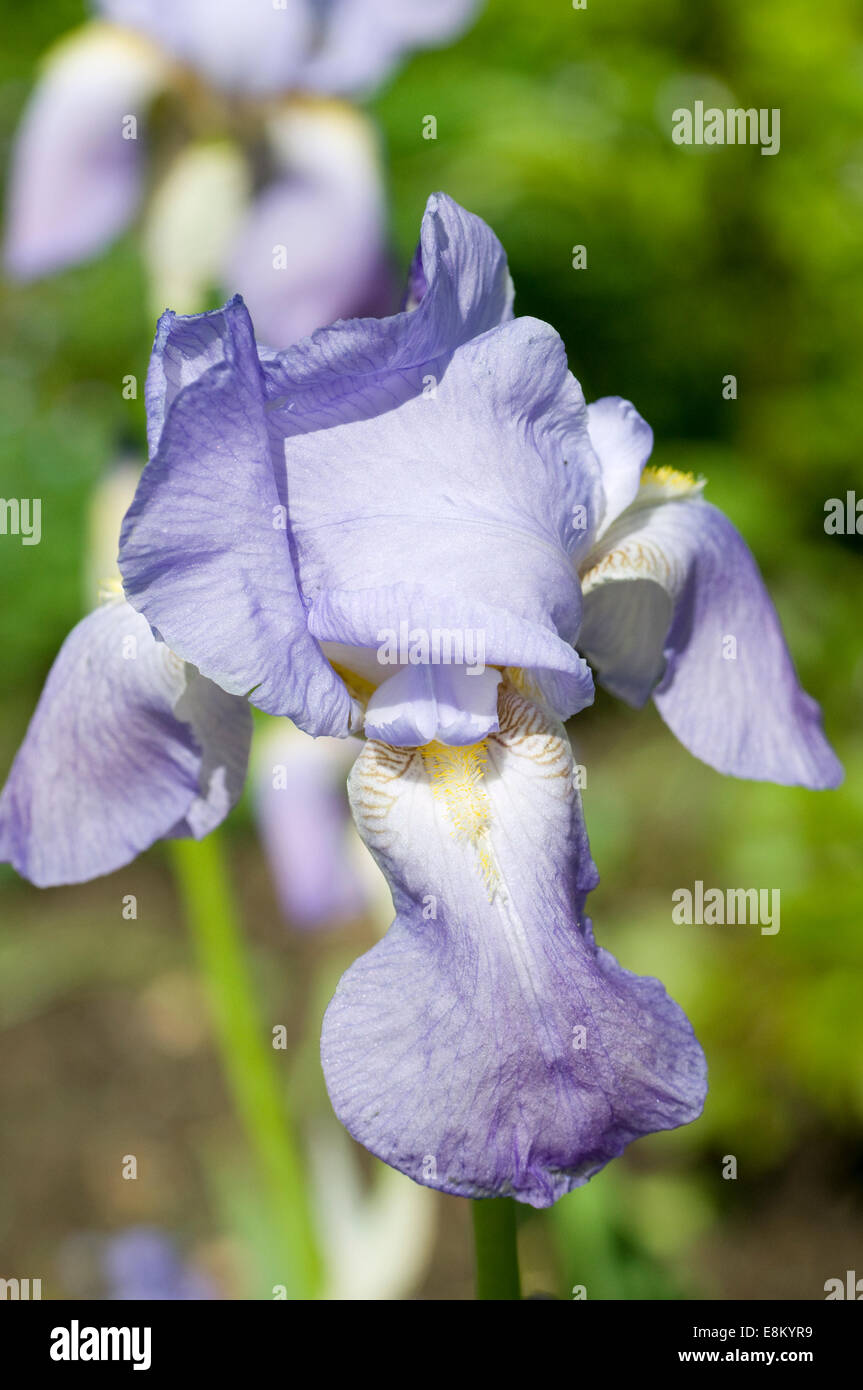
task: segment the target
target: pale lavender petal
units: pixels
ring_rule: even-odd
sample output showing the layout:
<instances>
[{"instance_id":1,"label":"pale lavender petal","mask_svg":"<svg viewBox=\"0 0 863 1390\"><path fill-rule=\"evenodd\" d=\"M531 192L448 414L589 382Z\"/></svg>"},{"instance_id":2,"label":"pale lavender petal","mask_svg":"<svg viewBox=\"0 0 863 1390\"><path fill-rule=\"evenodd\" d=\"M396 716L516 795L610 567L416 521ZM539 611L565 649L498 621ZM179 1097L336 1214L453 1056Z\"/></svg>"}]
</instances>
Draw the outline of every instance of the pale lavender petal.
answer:
<instances>
[{"instance_id":1,"label":"pale lavender petal","mask_svg":"<svg viewBox=\"0 0 863 1390\"><path fill-rule=\"evenodd\" d=\"M411 311L417 307L427 292L428 285L423 267L421 245L418 245L410 264L407 279L402 306L402 311Z\"/></svg>"},{"instance_id":2,"label":"pale lavender petal","mask_svg":"<svg viewBox=\"0 0 863 1390\"><path fill-rule=\"evenodd\" d=\"M272 0L118 0L97 0L99 10L109 19L147 34L207 81L231 93L255 97L272 96L298 88L331 94L364 91L379 83L410 50L440 44L454 38L468 23L477 9L477 0L288 0L278 5Z\"/></svg>"},{"instance_id":3,"label":"pale lavender petal","mask_svg":"<svg viewBox=\"0 0 863 1390\"><path fill-rule=\"evenodd\" d=\"M673 616L673 597L660 580L636 573L615 573L613 584L608 574L601 578L592 568L585 575L584 617L578 643L592 664L603 687L635 708L643 708L666 670L665 641ZM611 551L608 557L610 567L617 564L617 551Z\"/></svg>"},{"instance_id":4,"label":"pale lavender petal","mask_svg":"<svg viewBox=\"0 0 863 1390\"><path fill-rule=\"evenodd\" d=\"M600 463L605 501L599 532L603 532L637 496L643 469L651 454L653 445L653 431L631 403L619 397L604 397L588 405L588 427L591 441Z\"/></svg>"},{"instance_id":5,"label":"pale lavender petal","mask_svg":"<svg viewBox=\"0 0 863 1390\"><path fill-rule=\"evenodd\" d=\"M338 324L299 343L265 364L266 390L273 406L285 403L275 422L288 431L307 427L293 422L302 415L319 412L321 426L391 407L400 374L429 364L512 317L513 289L503 248L489 226L440 192L429 197L422 224L421 255L427 290L420 305L412 312L404 312L385 319L360 319Z\"/></svg>"},{"instance_id":6,"label":"pale lavender petal","mask_svg":"<svg viewBox=\"0 0 863 1390\"><path fill-rule=\"evenodd\" d=\"M64 41L53 51L30 100L15 140L7 203L4 257L7 273L22 281L53 272L97 254L132 221L140 199L145 116L149 102L165 78L163 63L144 41L118 31L93 26Z\"/></svg>"},{"instance_id":7,"label":"pale lavender petal","mask_svg":"<svg viewBox=\"0 0 863 1390\"><path fill-rule=\"evenodd\" d=\"M156 452L147 466L123 527L119 560L127 597L171 648L232 694L248 694L255 704L271 713L289 715L308 732L346 734L355 715L350 696L309 632L294 572L288 529L284 477L278 478L271 459L260 370L250 320L242 303L235 299L219 315L184 321L167 315L161 327L156 369L165 382L153 391L154 398L168 400L184 372L171 355L174 342L182 361L190 327L193 331L190 385L179 388L166 413ZM202 362L221 357L198 376ZM210 334L218 326L218 343Z\"/></svg>"},{"instance_id":8,"label":"pale lavender petal","mask_svg":"<svg viewBox=\"0 0 863 1390\"><path fill-rule=\"evenodd\" d=\"M586 538L599 492L596 461L587 436L585 407L579 386L568 372L562 341L548 326L525 317L500 326L460 348L446 360L393 374L388 386L391 407L366 418L350 418L352 401L300 414L304 430L284 441L292 524L303 591L310 604L310 628L322 640L376 647L387 629L431 627L459 631L478 643L487 664L529 666L541 646L556 648L547 669L576 677L559 713L567 717L583 706L582 667L569 645L578 636L582 599L574 562ZM410 318L419 317L432 294L432 288ZM404 575L418 576L413 588L401 582Z\"/></svg>"},{"instance_id":9,"label":"pale lavender petal","mask_svg":"<svg viewBox=\"0 0 863 1390\"><path fill-rule=\"evenodd\" d=\"M818 788L837 786L842 770L823 733L819 707L800 687L777 615L749 549L731 522L694 492L678 500L656 499L648 484L646 503L624 512L605 536L585 575L584 625L578 646L595 662L602 683L631 703L640 704L651 694L666 723L689 750L722 773Z\"/></svg>"},{"instance_id":10,"label":"pale lavender petal","mask_svg":"<svg viewBox=\"0 0 863 1390\"><path fill-rule=\"evenodd\" d=\"M468 745L479 741L498 728L497 688L501 678L500 672L493 670L472 673L463 666L443 665L410 665L385 680L370 699L365 716L365 732L367 736L398 746L415 746L437 741L452 745Z\"/></svg>"},{"instance_id":11,"label":"pale lavender petal","mask_svg":"<svg viewBox=\"0 0 863 1390\"><path fill-rule=\"evenodd\" d=\"M464 653L448 659L476 664L478 658L490 667L513 664L530 672L530 683L552 709L574 714L591 704L595 695L592 675L587 662L575 652L572 646L547 626L486 602L474 594L464 598L454 593L436 594L430 586L398 584L384 588L322 591L310 607L309 627L329 652L338 651L337 662L376 685L389 674L388 652L393 640L409 654L413 633L444 651ZM411 614L411 619L395 622L394 615Z\"/></svg>"},{"instance_id":12,"label":"pale lavender petal","mask_svg":"<svg viewBox=\"0 0 863 1390\"><path fill-rule=\"evenodd\" d=\"M146 34L212 84L232 93L256 97L273 96L296 86L314 36L314 4L307 0L288 0L276 5L273 0L97 0L98 9L110 20Z\"/></svg>"},{"instance_id":13,"label":"pale lavender petal","mask_svg":"<svg viewBox=\"0 0 863 1390\"><path fill-rule=\"evenodd\" d=\"M56 659L0 800L0 857L39 886L86 880L122 867L159 838L171 835L204 835L223 819L241 793L251 735L251 717L247 704L206 681L154 639L144 619L121 600L99 607L73 629Z\"/></svg>"},{"instance_id":14,"label":"pale lavender petal","mask_svg":"<svg viewBox=\"0 0 863 1390\"><path fill-rule=\"evenodd\" d=\"M322 17L322 40L319 50L311 58L304 74L305 85L322 91L355 93L367 91L382 81L395 66L414 49L440 45L455 39L473 19L479 7L478 0L321 0L317 7Z\"/></svg>"},{"instance_id":15,"label":"pale lavender petal","mask_svg":"<svg viewBox=\"0 0 863 1390\"><path fill-rule=\"evenodd\" d=\"M638 1136L690 1122L699 1115L705 1095L705 1059L685 1017L657 980L633 976L594 944L583 903L596 882L576 791L568 739L562 728L508 688L501 694L500 729L478 749L397 750L374 742L367 744L350 779L351 800L361 833L390 881L398 916L384 940L349 968L324 1017L321 1057L334 1110L350 1132L373 1153L421 1183L467 1197L508 1196L543 1207L585 1181Z\"/></svg>"},{"instance_id":16,"label":"pale lavender petal","mask_svg":"<svg viewBox=\"0 0 863 1390\"><path fill-rule=\"evenodd\" d=\"M166 415L180 391L195 381L211 367L224 363L226 359L226 342L230 339L235 310L233 301L221 309L197 315L181 315L167 310L159 319L147 375L146 388L147 421L149 454L154 457L158 449Z\"/></svg>"}]
</instances>

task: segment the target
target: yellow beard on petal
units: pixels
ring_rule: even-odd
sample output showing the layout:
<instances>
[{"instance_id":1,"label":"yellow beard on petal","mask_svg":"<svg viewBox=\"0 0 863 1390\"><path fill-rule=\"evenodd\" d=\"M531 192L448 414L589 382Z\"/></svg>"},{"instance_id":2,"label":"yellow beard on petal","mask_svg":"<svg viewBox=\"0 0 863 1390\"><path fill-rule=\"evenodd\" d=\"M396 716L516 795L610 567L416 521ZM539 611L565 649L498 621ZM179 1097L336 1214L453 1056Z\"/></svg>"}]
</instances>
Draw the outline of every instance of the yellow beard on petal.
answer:
<instances>
[{"instance_id":1,"label":"yellow beard on petal","mask_svg":"<svg viewBox=\"0 0 863 1390\"><path fill-rule=\"evenodd\" d=\"M656 467L648 466L642 473L639 489L634 499L612 523L589 552L580 571L583 594L587 594L598 584L607 579L652 579L671 592L684 579L679 567L644 528L644 516L665 503L699 498L706 480L667 466Z\"/></svg>"},{"instance_id":2,"label":"yellow beard on petal","mask_svg":"<svg viewBox=\"0 0 863 1390\"><path fill-rule=\"evenodd\" d=\"M471 846L477 855L480 871L491 901L499 885L499 875L490 841L491 803L484 783L488 754L487 741L467 746L451 746L435 742L419 749L425 769L429 776L434 797L442 807L455 839Z\"/></svg>"},{"instance_id":3,"label":"yellow beard on petal","mask_svg":"<svg viewBox=\"0 0 863 1390\"><path fill-rule=\"evenodd\" d=\"M656 501L680 498L700 493L705 485L705 480L696 478L692 472L685 473L666 466L657 467L649 466L643 470L638 493L632 505L638 506Z\"/></svg>"}]
</instances>

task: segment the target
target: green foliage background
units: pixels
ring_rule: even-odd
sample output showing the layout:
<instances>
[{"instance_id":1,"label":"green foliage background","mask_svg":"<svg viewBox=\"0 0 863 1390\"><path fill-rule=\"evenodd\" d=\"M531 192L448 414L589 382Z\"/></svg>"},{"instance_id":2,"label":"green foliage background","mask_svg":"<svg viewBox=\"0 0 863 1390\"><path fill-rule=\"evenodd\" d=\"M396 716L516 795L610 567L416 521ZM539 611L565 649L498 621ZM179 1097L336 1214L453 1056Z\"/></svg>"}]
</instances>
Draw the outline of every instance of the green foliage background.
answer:
<instances>
[{"instance_id":1,"label":"green foliage background","mask_svg":"<svg viewBox=\"0 0 863 1390\"><path fill-rule=\"evenodd\" d=\"M602 883L591 904L598 938L632 968L661 977L692 1019L710 1060L711 1092L703 1120L682 1132L647 1140L547 1219L525 1216L524 1242L537 1283L587 1283L590 1296L822 1297L824 1279L862 1265L863 1010L861 1006L863 789L862 537L825 536L824 501L863 485L859 423L863 358L863 26L853 0L650 0L592 0L579 12L566 0L491 0L476 27L451 49L415 57L372 102L386 148L394 253L407 265L427 194L440 187L492 224L509 253L519 311L557 326L589 399L609 392L630 397L655 428L655 461L708 476L708 493L747 535L779 608L804 685L822 702L828 731L847 768L844 787L826 795L725 780L680 750L652 709L635 715L603 696L572 728L588 777L585 812ZM8 1147L0 1183L0 1250L48 1259L69 1230L145 1218L209 1239L229 1224L236 1204L200 1191L225 1102L207 1058L137 1065L136 1105L151 1118L169 1176L150 1208L128 1211L93 1191L83 1203L67 1148L83 1152L95 1118L115 1095L108 1058L59 1063L69 1028L85 1037L163 978L193 971L159 849L122 878L141 881L161 910L131 935L118 925L113 882L41 895L3 871L0 1000L5 1052L33 1079L43 1119L31 1123L33 1095L5 1080L7 1114L26 1138ZM0 539L0 767L8 767L59 643L82 612L82 561L87 499L117 450L143 443L143 405L121 399L122 375L144 376L153 330L134 233L97 262L29 288L4 288L0 313L0 493L43 498L43 542L36 548ZM73 0L28 7L1 0L0 137L7 151L41 51L85 14ZM681 148L670 142L671 111L696 99L781 110L781 153L768 159L755 148ZM781 933L671 925L670 893L700 878L707 884L780 888ZM273 909L265 884L246 894L249 930L268 990L302 1011L300 980L359 948L292 944L263 922ZM465 1291L464 1271L444 1240L424 1290L432 1297ZM232 853L252 878L263 879L247 816L240 812L231 829ZM192 1065L200 1067L207 1098L191 1135L169 1117L186 1115ZM147 1111L156 1084L173 1088L177 1104ZM26 1175L38 1145L48 1149L37 1183ZM722 1157L737 1156L738 1181L721 1179ZM722 400L722 377L737 376L738 400ZM587 270L571 268L575 244L587 246ZM437 140L421 138L425 115L437 116Z\"/></svg>"}]
</instances>

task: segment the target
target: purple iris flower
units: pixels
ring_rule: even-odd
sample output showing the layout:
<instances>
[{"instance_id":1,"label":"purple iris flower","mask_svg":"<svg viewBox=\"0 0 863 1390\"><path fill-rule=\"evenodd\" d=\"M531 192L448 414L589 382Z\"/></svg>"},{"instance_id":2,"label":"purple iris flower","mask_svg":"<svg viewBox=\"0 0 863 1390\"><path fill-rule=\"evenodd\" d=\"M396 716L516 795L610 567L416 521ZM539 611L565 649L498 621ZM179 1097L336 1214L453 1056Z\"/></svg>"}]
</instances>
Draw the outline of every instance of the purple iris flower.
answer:
<instances>
[{"instance_id":1,"label":"purple iris flower","mask_svg":"<svg viewBox=\"0 0 863 1390\"><path fill-rule=\"evenodd\" d=\"M275 5L272 0L170 0L97 0L96 9L107 19L156 41L180 62L205 77L215 87L245 97L270 97L292 89L356 96L376 86L411 50L444 43L465 28L478 7L478 0L283 0Z\"/></svg>"},{"instance_id":2,"label":"purple iris flower","mask_svg":"<svg viewBox=\"0 0 863 1390\"><path fill-rule=\"evenodd\" d=\"M166 313L159 326L148 383L151 459L124 525L121 560L126 596L172 649L221 686L315 734L344 735L363 724L366 734L398 746L474 743L498 727L498 684L509 667L562 719L575 714L594 698L591 671L574 644L588 653L610 689L637 704L651 696L684 744L728 773L816 787L835 785L842 772L821 731L818 707L801 691L773 609L744 541L691 480L667 470L645 470L652 433L633 407L612 397L587 408L555 330L531 318L512 319L512 288L502 248L487 226L440 194L431 198L423 221L420 270L412 274L416 307L390 318L340 323L279 354L257 350L249 316L238 299L213 314L184 318Z\"/></svg>"},{"instance_id":3,"label":"purple iris flower","mask_svg":"<svg viewBox=\"0 0 863 1390\"><path fill-rule=\"evenodd\" d=\"M685 1017L656 980L635 978L595 944L583 907L595 880L563 720L590 704L594 687L581 642L612 689L639 703L651 694L684 743L728 772L817 786L834 785L841 774L811 701L800 691L771 606L743 541L686 478L643 471L650 432L630 406L615 400L587 407L557 334L543 322L512 318L512 288L502 247L483 223L440 194L429 199L406 311L388 319L340 323L281 353L257 349L248 313L237 298L214 314L161 320L147 386L151 457L123 526L120 562L127 599L176 657L232 697L290 717L309 733L343 736L362 729L369 738L349 781L356 824L391 886L397 918L384 939L345 974L325 1018L321 1050L329 1091L342 1122L370 1150L417 1181L468 1197L508 1195L542 1207L587 1179L638 1135L688 1122L700 1113L705 1091L704 1057ZM0 829L25 843L33 832L15 803ZM737 637L733 679L722 669L729 635Z\"/></svg>"},{"instance_id":4,"label":"purple iris flower","mask_svg":"<svg viewBox=\"0 0 863 1390\"><path fill-rule=\"evenodd\" d=\"M503 251L488 227L442 196L430 200L421 231L426 292L413 312L337 325L280 354L258 353L248 313L237 299L215 314L185 318L165 314L160 324L148 382L151 460L124 525L120 557L126 595L173 650L222 686L273 714L286 714L309 733L343 736L357 728L395 744L473 743L497 726L497 689L504 667L519 666L563 718L590 704L594 688L587 663L573 650L581 615L581 588L575 561L589 549L581 513L598 513L603 492L581 390L568 372L563 345L552 329L532 319L511 320L512 289ZM418 660L413 633L452 636L449 661Z\"/></svg>"},{"instance_id":5,"label":"purple iris flower","mask_svg":"<svg viewBox=\"0 0 863 1390\"><path fill-rule=\"evenodd\" d=\"M219 1297L209 1279L185 1265L171 1239L157 1230L145 1227L132 1227L106 1240L103 1261L111 1301L209 1301Z\"/></svg>"},{"instance_id":6,"label":"purple iris flower","mask_svg":"<svg viewBox=\"0 0 863 1390\"><path fill-rule=\"evenodd\" d=\"M190 309L202 307L215 284L242 291L265 341L283 346L340 317L387 312L394 303L385 228L385 197L375 134L361 113L333 96L355 95L377 84L409 50L445 41L467 25L477 6L471 0L270 0L104 0L95 6L100 18L65 38L49 54L15 140L7 207L4 258L7 274L21 281L52 273L98 253L130 225L144 202L143 247L159 309L168 301ZM160 177L146 195L149 112L158 99L178 110L172 125L186 133L188 140L160 161Z\"/></svg>"}]
</instances>

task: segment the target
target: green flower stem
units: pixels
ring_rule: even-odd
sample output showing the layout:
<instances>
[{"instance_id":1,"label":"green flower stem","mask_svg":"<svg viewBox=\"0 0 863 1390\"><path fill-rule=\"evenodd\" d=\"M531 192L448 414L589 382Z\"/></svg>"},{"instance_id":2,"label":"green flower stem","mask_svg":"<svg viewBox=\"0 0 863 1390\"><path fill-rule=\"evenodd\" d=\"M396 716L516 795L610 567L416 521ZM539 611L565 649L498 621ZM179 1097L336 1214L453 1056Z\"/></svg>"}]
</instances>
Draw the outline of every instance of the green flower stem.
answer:
<instances>
[{"instance_id":1,"label":"green flower stem","mask_svg":"<svg viewBox=\"0 0 863 1390\"><path fill-rule=\"evenodd\" d=\"M264 1194L285 1265L284 1282L290 1298L312 1298L320 1293L323 1273L307 1191L301 1154L289 1116L284 1084L280 1080L255 997L253 981L217 833L201 841L180 839L169 842L174 870L208 992L216 1038L235 1107L257 1161Z\"/></svg>"},{"instance_id":2,"label":"green flower stem","mask_svg":"<svg viewBox=\"0 0 863 1390\"><path fill-rule=\"evenodd\" d=\"M507 1197L471 1201L472 1209L476 1262L476 1295L479 1300L521 1300L521 1289L518 1258L515 1203Z\"/></svg>"}]
</instances>

